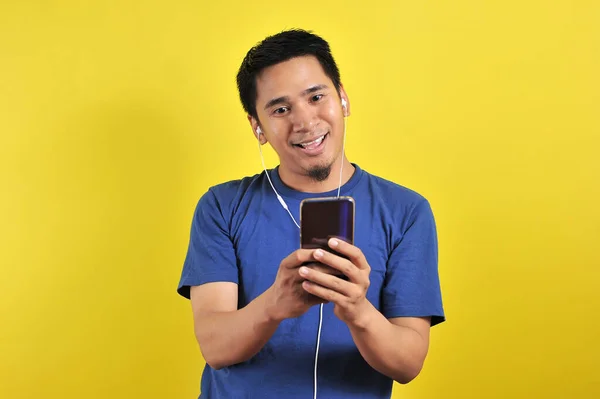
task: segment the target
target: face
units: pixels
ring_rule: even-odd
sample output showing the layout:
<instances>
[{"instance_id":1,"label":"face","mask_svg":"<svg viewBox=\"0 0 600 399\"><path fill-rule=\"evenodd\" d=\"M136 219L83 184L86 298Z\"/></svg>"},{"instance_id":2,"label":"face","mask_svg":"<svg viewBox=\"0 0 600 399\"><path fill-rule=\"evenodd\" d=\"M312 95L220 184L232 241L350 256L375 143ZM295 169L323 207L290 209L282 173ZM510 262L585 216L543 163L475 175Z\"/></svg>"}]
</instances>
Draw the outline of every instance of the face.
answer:
<instances>
[{"instance_id":1,"label":"face","mask_svg":"<svg viewBox=\"0 0 600 399\"><path fill-rule=\"evenodd\" d=\"M348 109L349 105L347 97L343 89L338 94L332 82L324 72L317 59L311 55L292 59L265 69L257 78L257 96L256 107L259 120L249 117L254 133L259 125L263 133L260 138L262 144L269 142L277 153L280 160L280 171L289 174L308 176L319 181L326 180L333 165L343 161L342 149L344 129L344 114L340 96L346 100Z\"/></svg>"}]
</instances>

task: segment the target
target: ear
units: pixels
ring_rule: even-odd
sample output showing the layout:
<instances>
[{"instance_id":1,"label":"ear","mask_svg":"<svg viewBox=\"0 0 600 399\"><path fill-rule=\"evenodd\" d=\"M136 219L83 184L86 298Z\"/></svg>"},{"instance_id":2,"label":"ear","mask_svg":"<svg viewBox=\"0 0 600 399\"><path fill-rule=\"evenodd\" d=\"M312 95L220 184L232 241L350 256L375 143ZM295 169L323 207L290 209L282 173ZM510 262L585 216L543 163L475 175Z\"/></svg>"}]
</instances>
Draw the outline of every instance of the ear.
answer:
<instances>
[{"instance_id":1,"label":"ear","mask_svg":"<svg viewBox=\"0 0 600 399\"><path fill-rule=\"evenodd\" d=\"M350 116L350 102L347 94L343 86L343 85L340 84L340 94L341 100L345 100L345 108L343 108L343 112L345 117Z\"/></svg>"},{"instance_id":2,"label":"ear","mask_svg":"<svg viewBox=\"0 0 600 399\"><path fill-rule=\"evenodd\" d=\"M250 115L247 116L247 117L252 129L253 134L255 139L258 139L259 143L263 146L267 141L264 132L262 134L261 131L260 126L258 122L255 118Z\"/></svg>"}]
</instances>

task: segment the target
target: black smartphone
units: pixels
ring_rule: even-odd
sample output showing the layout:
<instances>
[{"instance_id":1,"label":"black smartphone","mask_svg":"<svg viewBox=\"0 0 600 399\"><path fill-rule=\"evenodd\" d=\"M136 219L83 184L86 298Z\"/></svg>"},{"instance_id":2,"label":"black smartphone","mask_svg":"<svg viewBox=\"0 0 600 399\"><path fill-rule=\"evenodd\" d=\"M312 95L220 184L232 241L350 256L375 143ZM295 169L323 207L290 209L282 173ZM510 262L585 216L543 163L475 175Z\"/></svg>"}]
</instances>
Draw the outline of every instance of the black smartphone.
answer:
<instances>
[{"instance_id":1,"label":"black smartphone","mask_svg":"<svg viewBox=\"0 0 600 399\"><path fill-rule=\"evenodd\" d=\"M300 234L301 248L312 249L320 248L345 258L345 256L335 251L328 246L328 239L335 238L354 244L355 212L355 202L353 198L348 196L342 197L334 197L314 198L304 199L300 205L300 212L301 230Z\"/></svg>"}]
</instances>

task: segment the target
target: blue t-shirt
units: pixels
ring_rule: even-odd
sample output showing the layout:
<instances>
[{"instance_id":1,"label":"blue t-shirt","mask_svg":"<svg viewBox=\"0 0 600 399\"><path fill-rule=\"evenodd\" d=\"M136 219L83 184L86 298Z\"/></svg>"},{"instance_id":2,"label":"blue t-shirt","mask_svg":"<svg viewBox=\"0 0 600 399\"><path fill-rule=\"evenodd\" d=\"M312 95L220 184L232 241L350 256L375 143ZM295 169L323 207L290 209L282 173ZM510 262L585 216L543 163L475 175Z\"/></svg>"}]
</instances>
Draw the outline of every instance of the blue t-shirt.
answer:
<instances>
[{"instance_id":1,"label":"blue t-shirt","mask_svg":"<svg viewBox=\"0 0 600 399\"><path fill-rule=\"evenodd\" d=\"M243 307L266 290L274 282L281 260L300 247L299 230L277 199L264 173L212 186L200 199L194 213L189 246L177 292L189 299L190 286L219 281L238 283L239 307ZM437 235L434 218L428 201L418 193L369 173L354 164L355 172L347 183L342 186L340 195L353 197L355 201L355 245L362 250L371 268L369 289L366 297L388 318L406 316L432 316L432 326L445 320L438 273ZM300 317L284 320L271 338L258 354L248 361L218 370L206 365L201 380L201 398L303 398L313 398L313 381L315 353L319 320L318 304ZM370 367L360 354L346 325L335 316L332 303L324 305L318 361L317 398L333 398L390 399L393 381ZM302 198L336 196L337 190L318 194L298 192L284 185L276 168L268 171L274 186L284 199L295 219L299 221L299 206Z\"/></svg>"}]
</instances>

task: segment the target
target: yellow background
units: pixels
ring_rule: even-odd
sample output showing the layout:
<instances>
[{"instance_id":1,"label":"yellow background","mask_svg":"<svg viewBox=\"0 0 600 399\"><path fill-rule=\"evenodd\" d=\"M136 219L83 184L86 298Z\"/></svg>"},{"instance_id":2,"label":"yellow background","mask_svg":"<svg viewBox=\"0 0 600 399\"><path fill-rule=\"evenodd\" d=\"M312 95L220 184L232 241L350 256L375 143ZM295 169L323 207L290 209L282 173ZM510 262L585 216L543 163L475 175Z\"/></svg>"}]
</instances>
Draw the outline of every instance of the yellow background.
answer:
<instances>
[{"instance_id":1,"label":"yellow background","mask_svg":"<svg viewBox=\"0 0 600 399\"><path fill-rule=\"evenodd\" d=\"M195 398L203 364L193 336L190 305L175 292L185 254L193 208L207 186L261 171L259 154L236 94L235 73L247 49L267 35L292 26L313 29L330 41L351 101L347 147L350 159L370 171L421 192L431 201L439 225L440 269L448 321L433 330L431 350L423 373L411 385L395 387L394 398L600 398L599 324L600 150L600 3L596 1L376 1L364 7L350 1L252 2L111 1L87 2L4 1L0 7L0 217L0 398ZM266 151L269 168L278 162L272 150Z\"/></svg>"}]
</instances>

